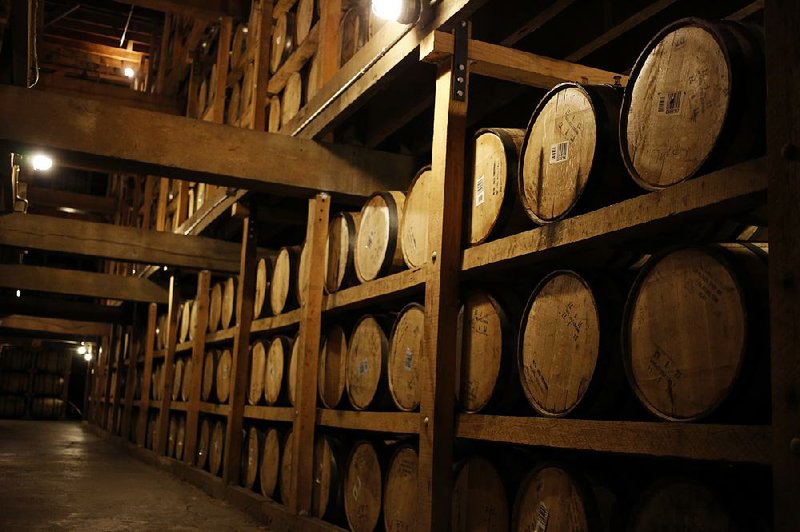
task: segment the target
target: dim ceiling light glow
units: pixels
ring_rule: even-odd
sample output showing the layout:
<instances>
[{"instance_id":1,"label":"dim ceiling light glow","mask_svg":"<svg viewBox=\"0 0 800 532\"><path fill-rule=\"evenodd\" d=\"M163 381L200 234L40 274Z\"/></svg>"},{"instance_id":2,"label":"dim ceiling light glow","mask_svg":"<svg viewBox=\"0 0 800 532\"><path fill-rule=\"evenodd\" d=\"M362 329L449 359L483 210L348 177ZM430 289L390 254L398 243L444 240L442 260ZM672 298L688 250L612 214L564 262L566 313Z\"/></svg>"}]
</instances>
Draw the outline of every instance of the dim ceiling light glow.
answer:
<instances>
[{"instance_id":1,"label":"dim ceiling light glow","mask_svg":"<svg viewBox=\"0 0 800 532\"><path fill-rule=\"evenodd\" d=\"M77 348L77 353L80 355L86 355L87 353L87 348L83 345L82 345Z\"/></svg>"},{"instance_id":2,"label":"dim ceiling light glow","mask_svg":"<svg viewBox=\"0 0 800 532\"><path fill-rule=\"evenodd\" d=\"M53 159L43 154L34 154L31 159L31 163L34 171L46 171L51 169L53 165Z\"/></svg>"},{"instance_id":3,"label":"dim ceiling light glow","mask_svg":"<svg viewBox=\"0 0 800 532\"><path fill-rule=\"evenodd\" d=\"M21 292L20 290L16 290L16 297L19 298L21 297Z\"/></svg>"},{"instance_id":4,"label":"dim ceiling light glow","mask_svg":"<svg viewBox=\"0 0 800 532\"><path fill-rule=\"evenodd\" d=\"M125 77L129 78L133 78L135 74L135 72L133 68L129 67L125 67L124 72Z\"/></svg>"},{"instance_id":5,"label":"dim ceiling light glow","mask_svg":"<svg viewBox=\"0 0 800 532\"><path fill-rule=\"evenodd\" d=\"M83 355L85 361L86 360L88 362L92 360L92 354L88 352Z\"/></svg>"}]
</instances>

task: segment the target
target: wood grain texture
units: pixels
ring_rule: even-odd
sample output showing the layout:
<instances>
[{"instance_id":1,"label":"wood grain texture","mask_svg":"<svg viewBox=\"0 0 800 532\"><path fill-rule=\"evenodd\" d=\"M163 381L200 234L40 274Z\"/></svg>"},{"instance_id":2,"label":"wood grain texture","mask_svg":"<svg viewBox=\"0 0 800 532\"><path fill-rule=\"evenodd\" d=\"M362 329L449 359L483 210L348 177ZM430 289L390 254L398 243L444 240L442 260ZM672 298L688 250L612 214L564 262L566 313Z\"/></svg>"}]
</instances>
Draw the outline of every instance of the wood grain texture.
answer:
<instances>
[{"instance_id":1,"label":"wood grain texture","mask_svg":"<svg viewBox=\"0 0 800 532\"><path fill-rule=\"evenodd\" d=\"M375 403L379 403L387 391L387 362L389 343L383 328L377 319L371 315L365 315L357 323L350 338L347 356L346 369L346 390L350 404L357 410L365 410Z\"/></svg>"},{"instance_id":2,"label":"wood grain texture","mask_svg":"<svg viewBox=\"0 0 800 532\"><path fill-rule=\"evenodd\" d=\"M360 224L361 212L342 212L333 216L329 226L327 251L325 256L326 272L325 288L329 295L341 289L357 284L357 278L355 270L355 251L357 230Z\"/></svg>"},{"instance_id":3,"label":"wood grain texture","mask_svg":"<svg viewBox=\"0 0 800 532\"><path fill-rule=\"evenodd\" d=\"M382 470L379 458L372 444L366 441L361 441L354 445L347 465L344 479L345 489L345 511L348 525L353 532L368 532L374 530L377 525L381 511L381 504L383 488Z\"/></svg>"},{"instance_id":4,"label":"wood grain texture","mask_svg":"<svg viewBox=\"0 0 800 532\"><path fill-rule=\"evenodd\" d=\"M136 436L137 434L136 442L138 446L143 447L145 443L146 432L151 394L151 384L153 364L152 365L155 338L158 307L155 303L148 304L148 310L146 326L146 334L144 346L144 356L142 372L142 385L140 395L140 405L137 423Z\"/></svg>"},{"instance_id":5,"label":"wood grain texture","mask_svg":"<svg viewBox=\"0 0 800 532\"><path fill-rule=\"evenodd\" d=\"M336 408L341 400L344 393L348 344L344 329L340 326L334 325L326 328L324 341L320 353L320 358L318 366L318 380L317 387L320 400L326 408Z\"/></svg>"},{"instance_id":6,"label":"wood grain texture","mask_svg":"<svg viewBox=\"0 0 800 532\"><path fill-rule=\"evenodd\" d=\"M387 377L388 387L395 405L402 411L413 411L419 407L420 395L419 380L418 375L420 362L425 356L423 349L424 323L425 316L424 307L415 303L411 303L402 309L398 315L391 331L387 364Z\"/></svg>"},{"instance_id":7,"label":"wood grain texture","mask_svg":"<svg viewBox=\"0 0 800 532\"><path fill-rule=\"evenodd\" d=\"M594 503L590 499L592 495L583 491L577 481L565 470L557 466L548 466L536 470L529 474L520 487L513 510L512 527L516 530L534 529L543 526L554 532L586 532L598 524L593 518Z\"/></svg>"},{"instance_id":8,"label":"wood grain texture","mask_svg":"<svg viewBox=\"0 0 800 532\"><path fill-rule=\"evenodd\" d=\"M430 167L426 166L419 171L412 182L407 193L400 224L400 246L406 266L412 269L421 267L430 258L427 247L428 220L428 214L430 210L428 188L431 177Z\"/></svg>"},{"instance_id":9,"label":"wood grain texture","mask_svg":"<svg viewBox=\"0 0 800 532\"><path fill-rule=\"evenodd\" d=\"M399 299L418 291L425 282L425 270L419 269L402 271L376 280L332 293L327 295L324 301L325 311L339 311L348 310L391 299Z\"/></svg>"},{"instance_id":10,"label":"wood grain texture","mask_svg":"<svg viewBox=\"0 0 800 532\"><path fill-rule=\"evenodd\" d=\"M355 267L358 278L362 282L367 282L397 270L403 266L402 244L399 238L399 230L402 223L402 218L405 199L405 193L397 191L377 193L370 198L361 210L361 217L357 237L355 255Z\"/></svg>"},{"instance_id":11,"label":"wood grain texture","mask_svg":"<svg viewBox=\"0 0 800 532\"><path fill-rule=\"evenodd\" d=\"M473 529L484 530L509 530L509 505L503 481L495 467L487 460L479 456L472 456L458 465L455 476L452 499L452 532L466 532Z\"/></svg>"},{"instance_id":12,"label":"wood grain texture","mask_svg":"<svg viewBox=\"0 0 800 532\"><path fill-rule=\"evenodd\" d=\"M204 376L205 333L208 327L209 309L211 298L209 287L211 280L211 275L209 271L205 270L198 274L197 293L198 320L196 324L196 332L193 341L191 357L187 359L184 369L183 400L187 402L186 431L186 437L184 453L184 461L191 466L194 462L196 454L200 407Z\"/></svg>"},{"instance_id":13,"label":"wood grain texture","mask_svg":"<svg viewBox=\"0 0 800 532\"><path fill-rule=\"evenodd\" d=\"M261 493L266 497L273 498L277 487L280 468L281 455L280 438L277 429L271 427L267 429L263 439L263 446L261 450L261 459L259 467L259 481Z\"/></svg>"},{"instance_id":14,"label":"wood grain texture","mask_svg":"<svg viewBox=\"0 0 800 532\"><path fill-rule=\"evenodd\" d=\"M46 335L63 335L71 337L93 337L110 335L112 325L103 323L53 318L32 317L12 314L0 317L0 330L36 332Z\"/></svg>"},{"instance_id":15,"label":"wood grain texture","mask_svg":"<svg viewBox=\"0 0 800 532\"><path fill-rule=\"evenodd\" d=\"M385 482L385 490L383 498L383 522L386 532L398 532L412 530L417 530L416 514L418 479L418 456L416 450L411 446L400 446L396 450L391 459L387 470Z\"/></svg>"},{"instance_id":16,"label":"wood grain texture","mask_svg":"<svg viewBox=\"0 0 800 532\"><path fill-rule=\"evenodd\" d=\"M313 56L316 52L319 39L319 28L317 24L311 29L309 34L296 50L295 49L292 53L275 73L270 78L267 87L268 94L278 94L286 87L292 75L299 72L303 67Z\"/></svg>"},{"instance_id":17,"label":"wood grain texture","mask_svg":"<svg viewBox=\"0 0 800 532\"><path fill-rule=\"evenodd\" d=\"M156 389L159 393L160 409L156 426L157 439L153 443L155 453L160 456L165 454L167 441L170 412L169 408L172 392L174 364L178 333L178 327L179 297L176 276L170 276L169 301L167 316L167 339L164 360L160 367L158 378L159 383Z\"/></svg>"}]
</instances>

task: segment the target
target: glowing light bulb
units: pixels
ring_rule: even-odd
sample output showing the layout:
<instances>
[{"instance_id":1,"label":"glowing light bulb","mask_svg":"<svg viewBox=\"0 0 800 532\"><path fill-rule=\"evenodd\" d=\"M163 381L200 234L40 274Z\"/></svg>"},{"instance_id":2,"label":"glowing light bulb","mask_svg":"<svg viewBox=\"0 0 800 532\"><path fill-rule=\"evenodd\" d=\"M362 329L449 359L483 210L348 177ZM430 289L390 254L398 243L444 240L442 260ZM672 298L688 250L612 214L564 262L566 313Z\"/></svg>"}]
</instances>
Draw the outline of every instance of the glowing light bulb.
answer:
<instances>
[{"instance_id":1,"label":"glowing light bulb","mask_svg":"<svg viewBox=\"0 0 800 532\"><path fill-rule=\"evenodd\" d=\"M124 73L125 77L129 78L133 78L135 74L135 72L133 68L129 67L125 67L124 69Z\"/></svg>"},{"instance_id":2,"label":"glowing light bulb","mask_svg":"<svg viewBox=\"0 0 800 532\"><path fill-rule=\"evenodd\" d=\"M16 297L19 298L21 297L21 292L20 290L16 290Z\"/></svg>"},{"instance_id":3,"label":"glowing light bulb","mask_svg":"<svg viewBox=\"0 0 800 532\"><path fill-rule=\"evenodd\" d=\"M403 0L372 0L372 12L379 18L385 20L397 21L401 15Z\"/></svg>"},{"instance_id":4,"label":"glowing light bulb","mask_svg":"<svg viewBox=\"0 0 800 532\"><path fill-rule=\"evenodd\" d=\"M31 159L32 166L34 171L46 171L51 169L53 165L53 159L43 154L34 154Z\"/></svg>"},{"instance_id":5,"label":"glowing light bulb","mask_svg":"<svg viewBox=\"0 0 800 532\"><path fill-rule=\"evenodd\" d=\"M82 345L77 348L77 353L80 355L85 355L87 354L87 350L85 346L83 345Z\"/></svg>"},{"instance_id":6,"label":"glowing light bulb","mask_svg":"<svg viewBox=\"0 0 800 532\"><path fill-rule=\"evenodd\" d=\"M88 352L84 354L83 357L85 361L90 362L92 359L93 358L91 353Z\"/></svg>"}]
</instances>

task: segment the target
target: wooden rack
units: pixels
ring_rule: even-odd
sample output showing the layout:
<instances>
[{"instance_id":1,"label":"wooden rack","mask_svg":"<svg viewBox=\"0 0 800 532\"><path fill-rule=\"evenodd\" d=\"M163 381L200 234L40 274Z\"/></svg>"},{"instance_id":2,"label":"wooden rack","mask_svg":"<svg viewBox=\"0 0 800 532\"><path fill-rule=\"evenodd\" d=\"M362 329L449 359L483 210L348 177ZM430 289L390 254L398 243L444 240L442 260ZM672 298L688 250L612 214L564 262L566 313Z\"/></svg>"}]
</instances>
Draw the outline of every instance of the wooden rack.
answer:
<instances>
[{"instance_id":1,"label":"wooden rack","mask_svg":"<svg viewBox=\"0 0 800 532\"><path fill-rule=\"evenodd\" d=\"M434 181L428 249L437 257L419 270L402 272L323 297L322 271L311 271L305 307L280 316L251 320L255 262L254 227L245 219L239 280L240 323L234 328L205 336L205 321L191 344L176 345L177 295L173 280L169 310L169 343L163 358L168 369L177 351L190 351L197 365L207 342L234 342L234 392L228 405L201 404L197 387L187 405L170 404L168 392L159 406L147 400L152 360L160 355L153 352L156 304L149 306L144 364L145 378L139 408L139 446L144 437L142 410L161 408L158 453L163 455L169 409L182 409L195 419L194 431L187 430L187 458L197 436L196 420L199 411L227 417L228 440L241 431L244 418L291 423L296 435L292 452L296 472L291 485L294 506L288 508L237 487L241 446L227 446L224 480L238 499L259 502L265 515L333 529L322 522L305 517L311 504L313 437L318 427L418 436L419 451L419 530L445 530L449 527L452 453L455 438L562 449L691 460L758 464L772 469L776 530L788 531L797 529L795 504L800 492L800 407L794 399L800 387L796 363L800 334L792 319L800 313L800 299L796 292L798 265L796 225L799 172L797 164L799 111L793 100L797 82L780 65L784 53L791 50L792 21L800 22L800 10L786 0L767 0L766 23L769 92L768 157L723 169L658 192L652 192L589 213L462 250L461 233L467 102L452 98L452 39L435 32L420 46L420 59L437 63L432 158ZM772 422L768 425L683 424L458 414L454 403L457 300L461 281L488 271L498 271L658 235L689 222L736 214L767 205L770 218L770 280L772 335ZM420 368L421 404L419 412L358 412L317 408L316 382L320 326L323 316L421 293L425 294L425 339L427 363ZM256 407L243 405L250 335L299 326L301 344L296 407ZM475 63L472 74L540 86L573 79L586 68L470 40L468 47ZM316 264L323 259L330 207L330 199L323 193L310 201L306 243ZM198 275L200 301L208 291L208 271ZM93 395L94 403L109 403L108 386L103 396ZM280 0L274 9L290 9L292 2ZM614 76L591 68L593 77ZM111 367L110 356L100 362ZM108 373L101 366L100 379Z\"/></svg>"}]
</instances>

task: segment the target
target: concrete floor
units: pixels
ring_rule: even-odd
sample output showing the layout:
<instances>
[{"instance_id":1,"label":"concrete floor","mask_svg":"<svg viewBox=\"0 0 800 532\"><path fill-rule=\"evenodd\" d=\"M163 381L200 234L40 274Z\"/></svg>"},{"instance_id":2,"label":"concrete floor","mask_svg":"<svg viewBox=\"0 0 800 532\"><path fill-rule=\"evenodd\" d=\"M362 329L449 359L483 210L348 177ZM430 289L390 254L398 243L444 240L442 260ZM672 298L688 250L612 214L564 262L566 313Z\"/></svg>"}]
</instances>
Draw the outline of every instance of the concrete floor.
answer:
<instances>
[{"instance_id":1,"label":"concrete floor","mask_svg":"<svg viewBox=\"0 0 800 532\"><path fill-rule=\"evenodd\" d=\"M247 515L208 495L192 485L131 457L93 434L77 422L25 421L0 420L0 530L71 530L92 531L193 530L266 530Z\"/></svg>"}]
</instances>

